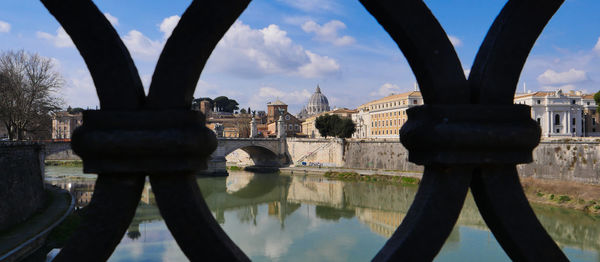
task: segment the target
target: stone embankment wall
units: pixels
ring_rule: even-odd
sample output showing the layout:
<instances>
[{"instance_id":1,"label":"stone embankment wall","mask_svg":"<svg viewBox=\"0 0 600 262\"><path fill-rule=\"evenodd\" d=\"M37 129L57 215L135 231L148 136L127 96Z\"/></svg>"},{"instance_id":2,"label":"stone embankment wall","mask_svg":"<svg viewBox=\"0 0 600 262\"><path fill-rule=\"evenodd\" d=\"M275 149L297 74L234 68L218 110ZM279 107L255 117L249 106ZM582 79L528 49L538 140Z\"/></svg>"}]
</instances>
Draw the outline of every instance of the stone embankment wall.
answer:
<instances>
[{"instance_id":1,"label":"stone embankment wall","mask_svg":"<svg viewBox=\"0 0 600 262\"><path fill-rule=\"evenodd\" d=\"M543 179L568 181L600 185L600 142L595 140L570 139L564 140L542 141L533 153L534 162L527 164L518 165L518 169L521 176Z\"/></svg>"},{"instance_id":2,"label":"stone embankment wall","mask_svg":"<svg viewBox=\"0 0 600 262\"><path fill-rule=\"evenodd\" d=\"M44 187L44 146L39 144L26 142L9 142L7 143L0 143L0 231L5 230L19 223L24 221L39 209L44 203L45 198Z\"/></svg>"},{"instance_id":3,"label":"stone embankment wall","mask_svg":"<svg viewBox=\"0 0 600 262\"><path fill-rule=\"evenodd\" d=\"M51 142L45 144L46 160L81 160L81 158L75 154L72 150L69 142Z\"/></svg>"},{"instance_id":4,"label":"stone embankment wall","mask_svg":"<svg viewBox=\"0 0 600 262\"><path fill-rule=\"evenodd\" d=\"M330 138L332 139L318 139L296 138L288 138L286 141L287 151L290 157L291 162L295 165L304 162L308 165L319 165L329 167L337 167L344 166L345 162L344 159L344 141L341 139Z\"/></svg>"},{"instance_id":5,"label":"stone embankment wall","mask_svg":"<svg viewBox=\"0 0 600 262\"><path fill-rule=\"evenodd\" d=\"M398 140L361 140L349 139L345 141L338 139L288 139L288 149L294 165L298 165L300 160L309 163L323 163L323 166L332 166L348 168L394 170L414 172L421 172L424 168L408 161L408 152ZM527 164L518 165L517 168L521 176L552 180L568 181L600 185L600 139L579 138L542 141L533 153L534 162Z\"/></svg>"},{"instance_id":6,"label":"stone embankment wall","mask_svg":"<svg viewBox=\"0 0 600 262\"><path fill-rule=\"evenodd\" d=\"M398 140L379 141L375 140L348 140L346 143L344 158L344 167L351 168L364 168L373 169L396 170L419 172L423 172L423 167L412 163L408 161L408 152Z\"/></svg>"}]
</instances>

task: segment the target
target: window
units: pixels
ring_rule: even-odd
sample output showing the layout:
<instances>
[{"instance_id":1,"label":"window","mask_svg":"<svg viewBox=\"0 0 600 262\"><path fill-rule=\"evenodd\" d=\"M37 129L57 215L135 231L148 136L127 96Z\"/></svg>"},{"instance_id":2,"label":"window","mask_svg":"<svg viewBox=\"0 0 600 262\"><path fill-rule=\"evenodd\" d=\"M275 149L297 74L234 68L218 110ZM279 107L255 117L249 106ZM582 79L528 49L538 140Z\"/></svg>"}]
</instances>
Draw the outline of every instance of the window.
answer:
<instances>
[{"instance_id":1,"label":"window","mask_svg":"<svg viewBox=\"0 0 600 262\"><path fill-rule=\"evenodd\" d=\"M541 118L537 118L537 121L538 125L542 126L541 125Z\"/></svg>"},{"instance_id":2,"label":"window","mask_svg":"<svg viewBox=\"0 0 600 262\"><path fill-rule=\"evenodd\" d=\"M572 104L576 104L576 100L572 100L571 103Z\"/></svg>"},{"instance_id":3,"label":"window","mask_svg":"<svg viewBox=\"0 0 600 262\"><path fill-rule=\"evenodd\" d=\"M576 118L572 118L572 125L576 125Z\"/></svg>"},{"instance_id":4,"label":"window","mask_svg":"<svg viewBox=\"0 0 600 262\"><path fill-rule=\"evenodd\" d=\"M413 104L417 104L417 100L415 100L417 99L413 100Z\"/></svg>"},{"instance_id":5,"label":"window","mask_svg":"<svg viewBox=\"0 0 600 262\"><path fill-rule=\"evenodd\" d=\"M560 133L560 129L556 129L556 133Z\"/></svg>"},{"instance_id":6,"label":"window","mask_svg":"<svg viewBox=\"0 0 600 262\"><path fill-rule=\"evenodd\" d=\"M587 102L587 105L590 105L590 102Z\"/></svg>"},{"instance_id":7,"label":"window","mask_svg":"<svg viewBox=\"0 0 600 262\"><path fill-rule=\"evenodd\" d=\"M596 125L596 119L594 118L592 118L592 125Z\"/></svg>"},{"instance_id":8,"label":"window","mask_svg":"<svg viewBox=\"0 0 600 262\"><path fill-rule=\"evenodd\" d=\"M576 132L575 128L572 128L572 133L575 133Z\"/></svg>"},{"instance_id":9,"label":"window","mask_svg":"<svg viewBox=\"0 0 600 262\"><path fill-rule=\"evenodd\" d=\"M541 100L537 100L537 104L541 104Z\"/></svg>"},{"instance_id":10,"label":"window","mask_svg":"<svg viewBox=\"0 0 600 262\"><path fill-rule=\"evenodd\" d=\"M560 125L560 115L558 114L556 114L554 120L554 125Z\"/></svg>"}]
</instances>

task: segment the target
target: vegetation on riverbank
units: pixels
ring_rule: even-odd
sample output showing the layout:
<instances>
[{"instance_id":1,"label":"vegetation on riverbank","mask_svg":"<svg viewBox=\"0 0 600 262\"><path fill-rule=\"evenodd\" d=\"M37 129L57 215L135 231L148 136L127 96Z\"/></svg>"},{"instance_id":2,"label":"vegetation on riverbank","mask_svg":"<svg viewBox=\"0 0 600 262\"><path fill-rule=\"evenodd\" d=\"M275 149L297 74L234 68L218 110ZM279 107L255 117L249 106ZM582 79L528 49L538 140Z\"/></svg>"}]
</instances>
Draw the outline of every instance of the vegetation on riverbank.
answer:
<instances>
[{"instance_id":1,"label":"vegetation on riverbank","mask_svg":"<svg viewBox=\"0 0 600 262\"><path fill-rule=\"evenodd\" d=\"M228 166L227 165L226 170L235 171L243 171L244 169L243 167L233 166Z\"/></svg>"},{"instance_id":2,"label":"vegetation on riverbank","mask_svg":"<svg viewBox=\"0 0 600 262\"><path fill-rule=\"evenodd\" d=\"M399 183L403 185L417 185L420 183L420 179L412 177L404 176L396 176L373 174L375 175L367 175L359 174L355 172L341 172L327 171L323 176L328 178L346 181L359 181L374 182L378 182Z\"/></svg>"},{"instance_id":3,"label":"vegetation on riverbank","mask_svg":"<svg viewBox=\"0 0 600 262\"><path fill-rule=\"evenodd\" d=\"M83 162L80 160L46 160L45 163L46 166L54 166L73 167L81 167L83 166Z\"/></svg>"},{"instance_id":4,"label":"vegetation on riverbank","mask_svg":"<svg viewBox=\"0 0 600 262\"><path fill-rule=\"evenodd\" d=\"M529 202L557 206L564 208L579 210L595 214L600 214L600 187L593 185L580 184L571 182L557 181L550 181L527 178L520 179Z\"/></svg>"}]
</instances>

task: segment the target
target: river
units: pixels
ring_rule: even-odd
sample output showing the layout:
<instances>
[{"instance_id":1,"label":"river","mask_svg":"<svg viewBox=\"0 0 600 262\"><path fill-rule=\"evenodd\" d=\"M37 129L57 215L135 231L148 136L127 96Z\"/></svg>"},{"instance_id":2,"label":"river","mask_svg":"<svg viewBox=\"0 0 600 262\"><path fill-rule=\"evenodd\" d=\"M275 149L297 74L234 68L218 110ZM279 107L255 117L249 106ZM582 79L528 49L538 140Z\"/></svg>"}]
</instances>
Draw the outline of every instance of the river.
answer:
<instances>
[{"instance_id":1,"label":"river","mask_svg":"<svg viewBox=\"0 0 600 262\"><path fill-rule=\"evenodd\" d=\"M385 243L403 219L416 193L417 186L366 182L348 182L328 179L317 176L306 176L250 173L242 171L231 171L229 177L202 177L197 180L207 203L217 221L236 244L254 261L369 261ZM169 232L156 207L151 187L147 182L135 216L126 234L111 257L109 261L187 261ZM600 217L577 211L533 204L534 211L548 232L564 251L571 261L600 261ZM471 195L469 195L457 224L435 261L510 261L486 226L479 214ZM47 166L46 171L46 181L73 192L77 199L77 206L83 207L90 201L96 176L83 174L80 167L61 167Z\"/></svg>"}]
</instances>

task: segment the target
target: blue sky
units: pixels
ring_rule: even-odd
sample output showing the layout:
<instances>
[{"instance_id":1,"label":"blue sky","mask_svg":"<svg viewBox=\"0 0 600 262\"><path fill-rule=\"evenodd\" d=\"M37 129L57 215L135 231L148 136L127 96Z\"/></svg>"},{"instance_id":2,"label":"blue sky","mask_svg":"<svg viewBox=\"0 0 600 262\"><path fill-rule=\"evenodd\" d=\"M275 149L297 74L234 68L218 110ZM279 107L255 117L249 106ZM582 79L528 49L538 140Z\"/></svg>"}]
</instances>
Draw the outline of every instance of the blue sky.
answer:
<instances>
[{"instance_id":1,"label":"blue sky","mask_svg":"<svg viewBox=\"0 0 600 262\"><path fill-rule=\"evenodd\" d=\"M264 110L267 102L279 98L289 104L291 113L297 113L319 83L331 106L354 108L361 104L390 94L412 90L415 79L402 54L388 35L366 11L358 1L324 0L255 0L246 10L215 49L204 70L195 93L195 97L225 95L238 101L242 107ZM600 90L600 20L597 14L600 10L600 0L566 0L536 43L522 73L519 90L525 82L528 90L580 90L590 93ZM0 0L0 51L24 49L55 60L57 68L65 79L65 86L61 92L67 105L94 108L98 103L91 79L83 60L60 26L39 1ZM132 54L145 86L149 84L157 58L167 37L190 1L186 0L157 1L135 0L95 0L97 5L113 24ZM467 72L488 29L506 1L496 0L427 0L426 2L453 41L464 68Z\"/></svg>"}]
</instances>

